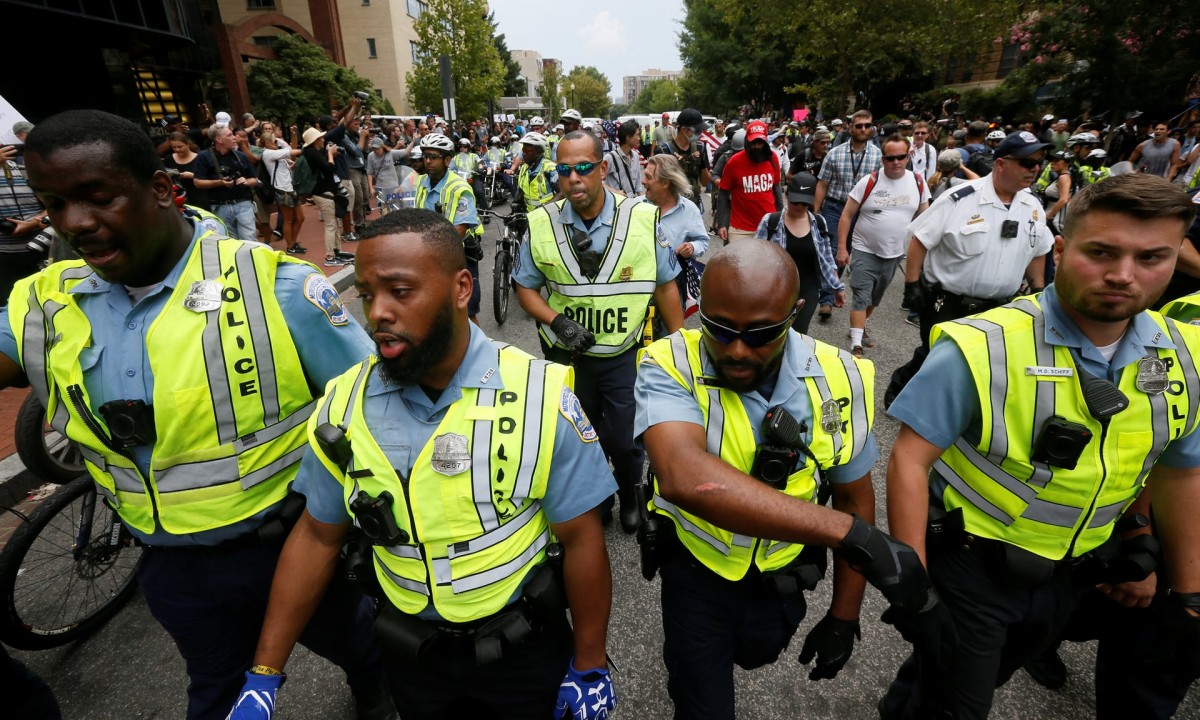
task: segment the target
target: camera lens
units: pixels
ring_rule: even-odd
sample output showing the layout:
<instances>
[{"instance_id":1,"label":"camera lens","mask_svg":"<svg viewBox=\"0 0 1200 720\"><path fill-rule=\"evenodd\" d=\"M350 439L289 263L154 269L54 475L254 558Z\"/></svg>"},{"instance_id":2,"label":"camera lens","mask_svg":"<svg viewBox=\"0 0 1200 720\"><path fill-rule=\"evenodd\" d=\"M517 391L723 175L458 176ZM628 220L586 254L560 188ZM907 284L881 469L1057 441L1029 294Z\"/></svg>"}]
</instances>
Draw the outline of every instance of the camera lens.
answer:
<instances>
[{"instance_id":1,"label":"camera lens","mask_svg":"<svg viewBox=\"0 0 1200 720\"><path fill-rule=\"evenodd\" d=\"M111 433L117 439L124 441L130 440L134 436L136 429L136 424L133 418L123 413L121 414L111 414L108 418L108 422Z\"/></svg>"},{"instance_id":2,"label":"camera lens","mask_svg":"<svg viewBox=\"0 0 1200 720\"><path fill-rule=\"evenodd\" d=\"M782 489L786 484L789 471L789 467L787 463L780 459L769 459L762 464L761 473L763 481L775 488Z\"/></svg>"}]
</instances>

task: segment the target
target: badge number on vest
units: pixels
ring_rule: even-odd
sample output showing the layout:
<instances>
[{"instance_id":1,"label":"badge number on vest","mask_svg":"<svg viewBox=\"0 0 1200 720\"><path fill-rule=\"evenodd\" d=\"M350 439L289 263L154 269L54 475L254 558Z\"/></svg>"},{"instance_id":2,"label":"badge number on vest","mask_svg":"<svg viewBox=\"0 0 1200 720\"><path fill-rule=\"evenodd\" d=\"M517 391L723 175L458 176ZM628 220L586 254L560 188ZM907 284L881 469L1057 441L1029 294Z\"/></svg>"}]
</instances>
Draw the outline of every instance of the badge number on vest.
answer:
<instances>
[{"instance_id":1,"label":"badge number on vest","mask_svg":"<svg viewBox=\"0 0 1200 720\"><path fill-rule=\"evenodd\" d=\"M1074 372L1072 368L1062 368L1050 366L1026 366L1026 376L1032 376L1056 378L1063 378L1073 376Z\"/></svg>"}]
</instances>

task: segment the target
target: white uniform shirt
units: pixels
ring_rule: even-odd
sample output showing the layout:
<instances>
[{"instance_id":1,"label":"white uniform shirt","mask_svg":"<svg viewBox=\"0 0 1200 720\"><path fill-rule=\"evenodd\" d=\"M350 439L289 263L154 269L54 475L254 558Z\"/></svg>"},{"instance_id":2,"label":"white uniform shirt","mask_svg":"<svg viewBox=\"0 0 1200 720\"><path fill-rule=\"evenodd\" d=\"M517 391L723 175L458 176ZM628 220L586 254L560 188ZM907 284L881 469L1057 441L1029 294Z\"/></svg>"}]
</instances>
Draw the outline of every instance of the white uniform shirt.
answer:
<instances>
[{"instance_id":1,"label":"white uniform shirt","mask_svg":"<svg viewBox=\"0 0 1200 720\"><path fill-rule=\"evenodd\" d=\"M925 182L918 183L912 171L905 171L901 178L893 180L880 171L875 185L863 205L863 195L872 176L863 176L851 191L849 198L861 204L851 240L851 246L854 251L863 251L881 258L895 258L904 255L907 249L908 227L921 203L929 202L929 190Z\"/></svg>"},{"instance_id":2,"label":"white uniform shirt","mask_svg":"<svg viewBox=\"0 0 1200 720\"><path fill-rule=\"evenodd\" d=\"M938 154L936 149L931 143L925 142L919 148L914 144L910 149L910 163L912 171L920 173L927 180L930 178L936 169L936 163Z\"/></svg>"},{"instance_id":3,"label":"white uniform shirt","mask_svg":"<svg viewBox=\"0 0 1200 720\"><path fill-rule=\"evenodd\" d=\"M908 226L908 233L917 238L928 251L923 267L926 278L953 293L986 299L1010 298L1018 289L1030 260L1050 252L1054 238L1045 224L1045 212L1037 198L1027 189L1018 192L1008 208L1001 202L994 191L992 175L965 183L936 199L929 209ZM1002 225L1008 219L1016 222L1017 237L1001 239ZM975 191L964 195L970 187Z\"/></svg>"}]
</instances>

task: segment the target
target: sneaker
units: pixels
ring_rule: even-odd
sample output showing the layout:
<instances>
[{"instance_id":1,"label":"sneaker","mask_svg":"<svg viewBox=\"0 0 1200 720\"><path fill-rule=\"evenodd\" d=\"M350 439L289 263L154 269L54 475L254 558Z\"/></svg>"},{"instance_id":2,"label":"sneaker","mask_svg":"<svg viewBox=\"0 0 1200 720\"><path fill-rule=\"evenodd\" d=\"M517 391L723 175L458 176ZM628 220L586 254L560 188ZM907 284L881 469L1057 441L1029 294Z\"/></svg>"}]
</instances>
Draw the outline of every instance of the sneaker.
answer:
<instances>
[{"instance_id":1,"label":"sneaker","mask_svg":"<svg viewBox=\"0 0 1200 720\"><path fill-rule=\"evenodd\" d=\"M832 306L828 304L820 304L818 310L818 317L820 322L826 322L832 317Z\"/></svg>"},{"instance_id":2,"label":"sneaker","mask_svg":"<svg viewBox=\"0 0 1200 720\"><path fill-rule=\"evenodd\" d=\"M863 358L864 354L863 347L858 345L851 348L851 353L855 358L859 359Z\"/></svg>"},{"instance_id":3,"label":"sneaker","mask_svg":"<svg viewBox=\"0 0 1200 720\"><path fill-rule=\"evenodd\" d=\"M919 319L919 315L916 313L908 313L905 318L904 322L912 326L919 328L920 326Z\"/></svg>"},{"instance_id":4,"label":"sneaker","mask_svg":"<svg viewBox=\"0 0 1200 720\"><path fill-rule=\"evenodd\" d=\"M351 232L342 234L341 239L345 242L354 242L358 240L358 237L355 233Z\"/></svg>"},{"instance_id":5,"label":"sneaker","mask_svg":"<svg viewBox=\"0 0 1200 720\"><path fill-rule=\"evenodd\" d=\"M346 265L346 261L340 258L336 257L329 257L327 256L324 261L324 266L329 267L334 267Z\"/></svg>"},{"instance_id":6,"label":"sneaker","mask_svg":"<svg viewBox=\"0 0 1200 720\"><path fill-rule=\"evenodd\" d=\"M337 258L344 260L348 262L352 262L355 258L354 254L339 250L335 252Z\"/></svg>"},{"instance_id":7,"label":"sneaker","mask_svg":"<svg viewBox=\"0 0 1200 720\"><path fill-rule=\"evenodd\" d=\"M298 243L296 243L286 249L286 253L295 255L306 254L307 250L303 246Z\"/></svg>"},{"instance_id":8,"label":"sneaker","mask_svg":"<svg viewBox=\"0 0 1200 720\"><path fill-rule=\"evenodd\" d=\"M273 229L272 234L275 238L279 239L283 239L283 234L281 230L277 229Z\"/></svg>"}]
</instances>

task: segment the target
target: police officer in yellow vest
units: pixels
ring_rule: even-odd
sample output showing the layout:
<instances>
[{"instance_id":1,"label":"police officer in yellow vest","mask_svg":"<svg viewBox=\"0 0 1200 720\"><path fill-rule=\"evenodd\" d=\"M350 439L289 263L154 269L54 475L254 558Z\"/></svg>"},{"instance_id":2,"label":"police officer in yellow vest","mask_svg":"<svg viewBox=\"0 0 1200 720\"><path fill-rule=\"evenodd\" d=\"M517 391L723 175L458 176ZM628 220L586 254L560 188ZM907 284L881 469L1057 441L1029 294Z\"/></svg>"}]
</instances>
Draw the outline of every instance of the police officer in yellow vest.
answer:
<instances>
[{"instance_id":1,"label":"police officer in yellow vest","mask_svg":"<svg viewBox=\"0 0 1200 720\"><path fill-rule=\"evenodd\" d=\"M90 109L59 114L39 124L25 145L30 184L48 210L54 228L84 260L57 263L18 284L0 321L0 388L28 381L57 429L78 443L99 493L146 548L138 579L150 610L178 647L189 671L188 719L224 719L250 667L287 521L286 498L306 443L305 428L321 386L370 354L370 341L340 302L338 294L318 269L260 244L228 239L213 232L208 221L183 216L175 205L171 182L144 131L122 118ZM362 717L393 717L371 631L371 603L343 580L330 588L317 619L305 630L304 644L345 668Z\"/></svg>"},{"instance_id":2,"label":"police officer in yellow vest","mask_svg":"<svg viewBox=\"0 0 1200 720\"><path fill-rule=\"evenodd\" d=\"M520 139L521 153L520 162L517 172L516 195L513 202L513 207L521 208L522 204L527 212L531 212L541 206L559 199L563 196L558 190L559 178L555 164L546 157L547 140L540 132L528 132Z\"/></svg>"},{"instance_id":3,"label":"police officer in yellow vest","mask_svg":"<svg viewBox=\"0 0 1200 720\"><path fill-rule=\"evenodd\" d=\"M547 204L529 214L530 242L522 243L513 275L519 304L538 322L542 349L549 360L575 365L577 372L576 391L589 415L596 423L602 444L612 463L622 498L621 521L627 533L636 529L638 516L632 490L642 474L643 454L633 443L632 426L636 353L649 303L653 298L669 332L682 327L682 306L674 278L679 272L678 261L667 243L656 241L657 208L634 199L616 196L602 184L608 167L598 137L580 130L565 136L559 147L559 175L568 201ZM539 293L545 286L548 299Z\"/></svg>"},{"instance_id":4,"label":"police officer in yellow vest","mask_svg":"<svg viewBox=\"0 0 1200 720\"><path fill-rule=\"evenodd\" d=\"M594 508L615 489L595 433L571 388L572 369L533 358L512 346L490 340L465 316L472 283L455 230L443 219L423 210L399 210L367 227L358 250L356 280L378 353L331 383L309 425L310 446L296 483L309 502L285 549L255 662L281 669L322 591L350 525L359 526L368 538L384 608L378 624L388 677L404 720L471 717L604 719L616 703L606 664L605 640L611 597L611 579L601 523ZM574 633L564 615L569 606Z\"/></svg>"},{"instance_id":5,"label":"police officer in yellow vest","mask_svg":"<svg viewBox=\"0 0 1200 720\"><path fill-rule=\"evenodd\" d=\"M463 241L468 267L475 281L469 312L470 319L476 323L481 304L478 263L483 259L482 241L483 229L478 217L474 193L468 181L448 168L454 155L454 142L448 137L439 133L429 133L420 139L425 169L417 184L415 207L434 211L442 215L456 227Z\"/></svg>"},{"instance_id":6,"label":"police officer in yellow vest","mask_svg":"<svg viewBox=\"0 0 1200 720\"><path fill-rule=\"evenodd\" d=\"M799 306L799 278L785 251L767 242L728 246L710 260L702 280L701 330L685 330L653 343L640 360L636 388L637 410L634 432L646 446L656 478L644 540L661 568L664 657L676 718L735 718L733 665L750 669L774 662L789 643L807 610L803 592L814 588L826 571L826 548L848 533L851 512L869 524L875 511L870 469L880 456L872 433L874 365L789 329ZM835 565L832 606L808 637L799 658L804 663L817 660L810 679L834 678L849 659L856 636L865 580L840 558ZM749 482L759 505L734 509L747 490L734 487ZM832 515L840 519L843 530L816 532ZM831 492L836 513L818 507ZM823 517L815 522L788 504ZM766 510L779 507L786 521ZM707 483L707 493L693 486Z\"/></svg>"},{"instance_id":7,"label":"police officer in yellow vest","mask_svg":"<svg viewBox=\"0 0 1200 720\"><path fill-rule=\"evenodd\" d=\"M941 663L907 661L879 706L883 718L987 718L995 688L1054 637L1082 594L1097 583L1109 593L1145 592L1111 580L1135 533L1144 532L1135 502L1146 483L1152 490L1156 529L1163 543L1169 607L1162 617L1169 627L1153 658L1125 659L1200 674L1200 506L1200 433L1195 432L1200 415L1200 330L1147 310L1164 290L1194 209L1185 194L1158 177L1133 174L1090 185L1074 196L1063 234L1055 239L1058 274L1047 290L984 313L936 326L930 356L889 412L902 423L888 468L888 513L891 530L921 553L937 589L951 609L962 644Z\"/></svg>"}]
</instances>

